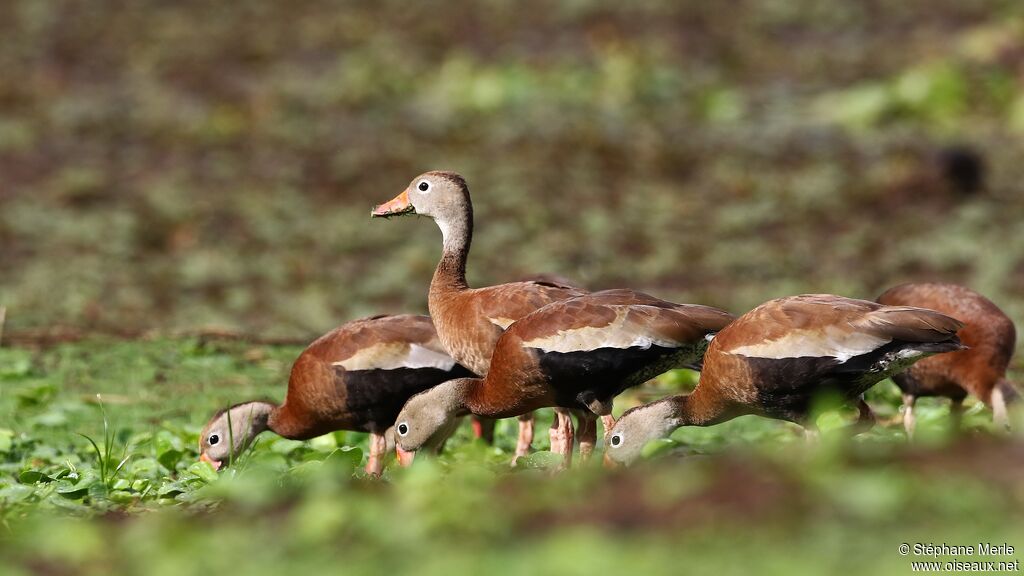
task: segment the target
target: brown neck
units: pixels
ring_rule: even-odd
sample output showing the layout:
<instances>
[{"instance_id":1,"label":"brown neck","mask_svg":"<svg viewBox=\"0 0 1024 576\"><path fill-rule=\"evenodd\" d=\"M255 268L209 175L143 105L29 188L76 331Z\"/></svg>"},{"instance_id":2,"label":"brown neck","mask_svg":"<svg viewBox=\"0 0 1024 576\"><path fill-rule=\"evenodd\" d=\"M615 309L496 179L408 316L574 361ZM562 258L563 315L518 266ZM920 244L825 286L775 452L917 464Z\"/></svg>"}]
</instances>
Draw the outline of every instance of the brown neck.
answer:
<instances>
[{"instance_id":1,"label":"brown neck","mask_svg":"<svg viewBox=\"0 0 1024 576\"><path fill-rule=\"evenodd\" d=\"M483 378L467 378L458 379L458 389L457 393L459 397L458 403L462 406L457 416L464 416L469 413L476 414L478 409L484 408L479 399L483 381Z\"/></svg>"},{"instance_id":2,"label":"brown neck","mask_svg":"<svg viewBox=\"0 0 1024 576\"><path fill-rule=\"evenodd\" d=\"M529 376L518 372L510 374L507 369L488 370L487 375L483 378L472 379L470 387L465 396L464 405L472 414L491 418L509 418L522 415L539 408L556 406L548 388L540 385Z\"/></svg>"},{"instance_id":3,"label":"brown neck","mask_svg":"<svg viewBox=\"0 0 1024 576\"><path fill-rule=\"evenodd\" d=\"M692 394L676 396L671 399L674 409L673 416L678 426L707 426L717 424L730 419L734 416L728 409L727 405L718 398L704 392L699 385Z\"/></svg>"},{"instance_id":4,"label":"brown neck","mask_svg":"<svg viewBox=\"0 0 1024 576\"><path fill-rule=\"evenodd\" d=\"M465 274L468 255L472 239L473 225L473 214L472 205L467 194L464 204L457 208L450 214L435 219L443 235L443 253L432 280L430 288L431 295L468 289Z\"/></svg>"},{"instance_id":5,"label":"brown neck","mask_svg":"<svg viewBox=\"0 0 1024 576\"><path fill-rule=\"evenodd\" d=\"M303 419L296 415L287 402L285 404L274 406L266 420L266 428L285 438L296 440L304 440L312 438L322 434L322 433L303 423Z\"/></svg>"},{"instance_id":6,"label":"brown neck","mask_svg":"<svg viewBox=\"0 0 1024 576\"><path fill-rule=\"evenodd\" d=\"M466 409L474 415L497 418L509 417L517 414L509 414L509 406L504 406L505 402L500 399L488 395L487 377L466 379L466 387L464 391L463 402Z\"/></svg>"}]
</instances>

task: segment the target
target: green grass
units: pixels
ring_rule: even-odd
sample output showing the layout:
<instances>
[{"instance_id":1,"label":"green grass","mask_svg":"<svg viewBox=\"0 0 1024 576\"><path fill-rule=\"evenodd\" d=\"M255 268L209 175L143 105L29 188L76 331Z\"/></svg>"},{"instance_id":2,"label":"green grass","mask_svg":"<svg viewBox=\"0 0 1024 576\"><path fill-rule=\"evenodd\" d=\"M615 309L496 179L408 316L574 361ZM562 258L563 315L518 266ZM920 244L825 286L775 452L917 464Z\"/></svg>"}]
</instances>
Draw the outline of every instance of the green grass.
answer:
<instances>
[{"instance_id":1,"label":"green grass","mask_svg":"<svg viewBox=\"0 0 1024 576\"><path fill-rule=\"evenodd\" d=\"M507 467L515 422L501 422L497 447L480 445L463 426L438 460L419 459L411 469L388 468L383 481L367 478L361 468L367 441L364 434L339 432L304 443L263 434L254 448L220 475L196 459L197 434L208 415L225 404L255 397L281 398L294 348L162 339L133 342L94 340L36 351L0 347L0 557L6 559L0 573L75 573L202 574L219 571L265 574L343 566L348 573L442 574L460 570L500 575L552 570L576 575L624 565L643 573L677 573L683 565L699 572L809 574L841 570L851 573L907 573L909 560L895 552L900 542L1023 542L1020 447L987 438L952 443L945 428L945 406L938 401L920 403L920 447L908 452L899 427L881 427L851 443L828 431L843 425L842 415L823 415L824 442L810 450L792 425L750 417L705 429L680 429L671 441L651 446L655 458L631 470L608 472L594 462L553 478L546 469L546 452L537 452L521 470ZM692 372L674 372L623 399L618 408L694 384ZM899 397L887 382L873 390L871 400L883 417L893 414ZM970 430L986 431L990 414L975 405L965 419ZM537 448L546 448L546 434L540 433ZM540 430L551 418L542 413Z\"/></svg>"}]
</instances>

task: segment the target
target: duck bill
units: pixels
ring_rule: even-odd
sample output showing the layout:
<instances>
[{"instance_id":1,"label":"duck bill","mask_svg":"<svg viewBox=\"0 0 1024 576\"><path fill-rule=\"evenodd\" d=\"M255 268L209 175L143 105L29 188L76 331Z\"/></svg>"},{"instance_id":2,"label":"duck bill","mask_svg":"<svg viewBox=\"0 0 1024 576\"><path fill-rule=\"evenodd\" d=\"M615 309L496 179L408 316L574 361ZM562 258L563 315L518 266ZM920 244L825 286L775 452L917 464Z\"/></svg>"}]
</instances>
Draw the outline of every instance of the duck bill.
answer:
<instances>
[{"instance_id":1,"label":"duck bill","mask_svg":"<svg viewBox=\"0 0 1024 576\"><path fill-rule=\"evenodd\" d=\"M415 213L415 209L410 202L407 189L393 199L383 204L376 206L371 213L371 217L388 217L401 215Z\"/></svg>"},{"instance_id":2,"label":"duck bill","mask_svg":"<svg viewBox=\"0 0 1024 576\"><path fill-rule=\"evenodd\" d=\"M406 451L396 444L396 453L399 465L403 467L407 467L411 466L415 457L416 451Z\"/></svg>"},{"instance_id":3,"label":"duck bill","mask_svg":"<svg viewBox=\"0 0 1024 576\"><path fill-rule=\"evenodd\" d=\"M222 465L220 461L216 461L211 458L204 452L200 456L200 461L205 462L211 465L214 470L219 470Z\"/></svg>"},{"instance_id":4,"label":"duck bill","mask_svg":"<svg viewBox=\"0 0 1024 576\"><path fill-rule=\"evenodd\" d=\"M609 470L613 470L617 469L621 467L621 465L613 460L606 453L603 458L603 467Z\"/></svg>"}]
</instances>

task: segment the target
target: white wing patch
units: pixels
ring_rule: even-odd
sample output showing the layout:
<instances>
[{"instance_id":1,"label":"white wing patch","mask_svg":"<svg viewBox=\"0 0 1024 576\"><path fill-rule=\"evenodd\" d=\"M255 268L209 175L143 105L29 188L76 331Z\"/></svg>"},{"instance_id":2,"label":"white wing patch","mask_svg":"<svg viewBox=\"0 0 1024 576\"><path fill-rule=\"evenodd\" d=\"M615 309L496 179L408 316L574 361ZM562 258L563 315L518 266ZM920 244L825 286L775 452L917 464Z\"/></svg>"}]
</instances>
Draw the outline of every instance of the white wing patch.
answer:
<instances>
[{"instance_id":1,"label":"white wing patch","mask_svg":"<svg viewBox=\"0 0 1024 576\"><path fill-rule=\"evenodd\" d=\"M504 330L515 321L512 319L503 317L493 318L488 317L487 320Z\"/></svg>"},{"instance_id":2,"label":"white wing patch","mask_svg":"<svg viewBox=\"0 0 1024 576\"><path fill-rule=\"evenodd\" d=\"M823 331L794 330L779 339L741 346L725 352L755 358L775 359L807 357L832 357L844 362L853 357L868 353L889 343L892 339L882 338L861 332L853 332L829 326Z\"/></svg>"},{"instance_id":3,"label":"white wing patch","mask_svg":"<svg viewBox=\"0 0 1024 576\"><path fill-rule=\"evenodd\" d=\"M612 348L623 349L637 347L645 349L655 345L672 348L679 348L679 342L660 338L648 331L637 329L637 325L628 322L628 307L617 311L616 319L608 325L601 327L584 327L560 331L555 334L522 342L524 347L536 348L546 352L557 352L561 353L590 351L602 348Z\"/></svg>"},{"instance_id":4,"label":"white wing patch","mask_svg":"<svg viewBox=\"0 0 1024 576\"><path fill-rule=\"evenodd\" d=\"M383 370L402 368L434 368L449 371L456 365L456 361L448 355L417 344L389 343L391 344L378 344L361 350L354 355L344 360L332 364L351 371L376 369Z\"/></svg>"}]
</instances>

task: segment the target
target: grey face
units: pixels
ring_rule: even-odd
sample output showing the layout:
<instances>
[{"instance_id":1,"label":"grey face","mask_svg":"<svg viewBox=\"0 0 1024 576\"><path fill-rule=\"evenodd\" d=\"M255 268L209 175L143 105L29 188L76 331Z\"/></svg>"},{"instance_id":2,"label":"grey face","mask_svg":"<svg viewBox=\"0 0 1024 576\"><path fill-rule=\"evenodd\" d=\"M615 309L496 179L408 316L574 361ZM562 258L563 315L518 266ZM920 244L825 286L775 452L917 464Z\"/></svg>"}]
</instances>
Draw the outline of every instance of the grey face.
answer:
<instances>
[{"instance_id":1,"label":"grey face","mask_svg":"<svg viewBox=\"0 0 1024 576\"><path fill-rule=\"evenodd\" d=\"M416 213L442 221L459 216L463 212L461 206L466 200L462 184L448 176L432 173L427 173L418 177L411 182L407 189L408 198Z\"/></svg>"},{"instance_id":2,"label":"grey face","mask_svg":"<svg viewBox=\"0 0 1024 576\"><path fill-rule=\"evenodd\" d=\"M219 469L248 448L256 436L266 428L267 417L272 406L259 402L253 402L236 406L213 417L200 434L199 443L201 458Z\"/></svg>"},{"instance_id":3,"label":"grey face","mask_svg":"<svg viewBox=\"0 0 1024 576\"><path fill-rule=\"evenodd\" d=\"M671 405L667 402L659 401L627 411L616 423L606 438L606 458L621 464L631 464L641 457L644 446L649 442L666 437L677 427L674 422Z\"/></svg>"},{"instance_id":4,"label":"grey face","mask_svg":"<svg viewBox=\"0 0 1024 576\"><path fill-rule=\"evenodd\" d=\"M448 433L457 419L459 410L462 405L461 390L458 384L461 380L453 380L441 384L431 389L416 395L409 399L396 419L394 428L396 444L404 450L411 452L433 444L438 436Z\"/></svg>"}]
</instances>

